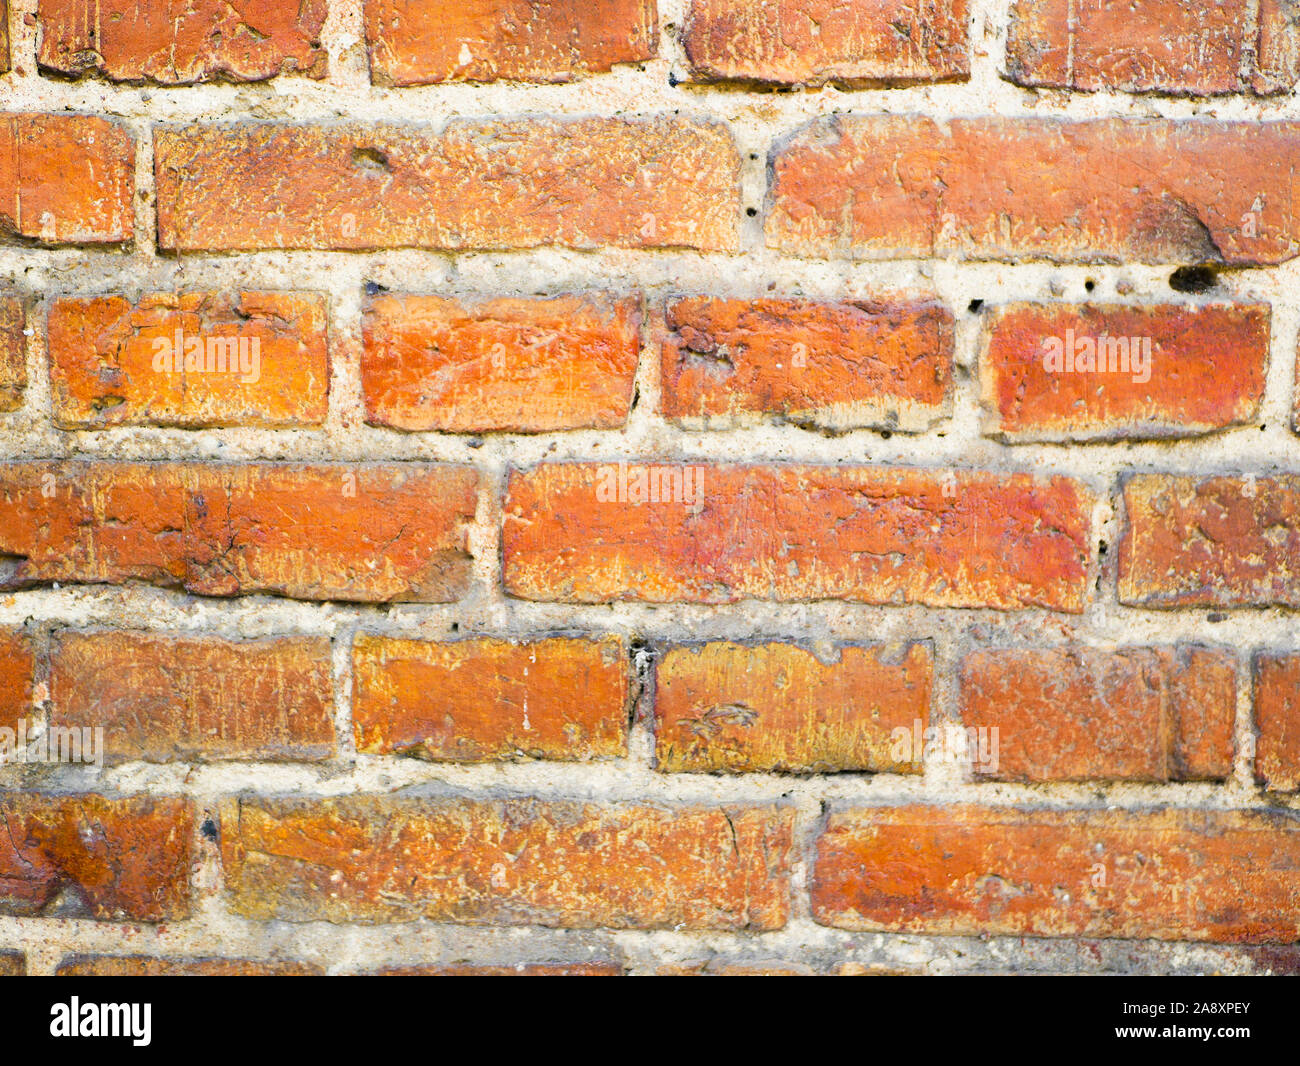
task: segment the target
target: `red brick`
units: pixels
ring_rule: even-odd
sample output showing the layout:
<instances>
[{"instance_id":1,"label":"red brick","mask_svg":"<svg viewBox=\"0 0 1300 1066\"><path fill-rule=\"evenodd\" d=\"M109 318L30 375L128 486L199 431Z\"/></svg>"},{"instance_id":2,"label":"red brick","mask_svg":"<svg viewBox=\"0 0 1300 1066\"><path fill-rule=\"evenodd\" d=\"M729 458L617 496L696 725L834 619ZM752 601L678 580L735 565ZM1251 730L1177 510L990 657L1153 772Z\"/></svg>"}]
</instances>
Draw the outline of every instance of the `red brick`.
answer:
<instances>
[{"instance_id":1,"label":"red brick","mask_svg":"<svg viewBox=\"0 0 1300 1066\"><path fill-rule=\"evenodd\" d=\"M252 976L319 976L324 972L318 967L303 963L198 957L159 957L140 955L117 956L79 954L63 958L55 972L55 976L96 977Z\"/></svg>"},{"instance_id":2,"label":"red brick","mask_svg":"<svg viewBox=\"0 0 1300 1066\"><path fill-rule=\"evenodd\" d=\"M118 243L133 239L134 143L122 124L102 118L79 115L6 114L0 117L0 236L48 245Z\"/></svg>"},{"instance_id":3,"label":"red brick","mask_svg":"<svg viewBox=\"0 0 1300 1066\"><path fill-rule=\"evenodd\" d=\"M328 410L329 364L325 298L298 293L153 293L133 302L118 296L54 299L49 310L49 358L55 420L64 428L98 428L111 425L220 426L306 426L323 424ZM188 361L182 355L194 340L205 346Z\"/></svg>"},{"instance_id":4,"label":"red brick","mask_svg":"<svg viewBox=\"0 0 1300 1066\"><path fill-rule=\"evenodd\" d=\"M25 957L22 953L14 952L0 952L0 977L15 976L25 976L27 971Z\"/></svg>"},{"instance_id":5,"label":"red brick","mask_svg":"<svg viewBox=\"0 0 1300 1066\"><path fill-rule=\"evenodd\" d=\"M867 427L918 432L927 428L948 411L953 359L953 317L945 306L926 300L819 302L795 299L744 300L686 296L666 302L661 343L663 413L669 420L693 428L727 428L768 417L835 430Z\"/></svg>"},{"instance_id":6,"label":"red brick","mask_svg":"<svg viewBox=\"0 0 1300 1066\"><path fill-rule=\"evenodd\" d=\"M554 638L523 642L486 638L441 643L362 635L354 643L353 716L357 749L363 753L412 755L433 760L480 762L523 756L572 760L626 755L629 690L628 653L621 638L588 639Z\"/></svg>"},{"instance_id":7,"label":"red brick","mask_svg":"<svg viewBox=\"0 0 1300 1066\"><path fill-rule=\"evenodd\" d=\"M1300 924L1294 872L1300 862L1300 827L1283 812L1154 810L1029 811L957 805L871 808L833 812L818 843L811 887L813 913L817 922L846 929L950 935L1073 936L1254 943L1295 941Z\"/></svg>"},{"instance_id":8,"label":"red brick","mask_svg":"<svg viewBox=\"0 0 1300 1066\"><path fill-rule=\"evenodd\" d=\"M1258 732L1255 766L1256 779L1272 791L1293 792L1300 789L1300 656L1293 653L1261 653L1254 657L1254 699L1255 721Z\"/></svg>"},{"instance_id":9,"label":"red brick","mask_svg":"<svg viewBox=\"0 0 1300 1066\"><path fill-rule=\"evenodd\" d=\"M1300 223L1292 206L1300 197L1300 123L1110 118L1090 121L982 117L937 123L929 118L889 115L820 118L792 134L774 150L767 222L768 245L795 255L878 259L940 256L1003 261L1037 258L1058 261L1220 262L1235 265L1280 263L1300 253Z\"/></svg>"},{"instance_id":10,"label":"red brick","mask_svg":"<svg viewBox=\"0 0 1300 1066\"><path fill-rule=\"evenodd\" d=\"M1007 53L1007 71L1011 81L1024 86L1202 95L1276 90L1286 86L1266 87L1280 71L1272 70L1279 32L1292 40L1294 27L1277 18L1277 7L1260 19L1259 41L1267 34L1270 43L1257 58L1248 31L1255 29L1246 0L1207 4L1194 0L1096 0L1076 5L1067 0L1017 0L1012 10Z\"/></svg>"},{"instance_id":11,"label":"red brick","mask_svg":"<svg viewBox=\"0 0 1300 1066\"><path fill-rule=\"evenodd\" d=\"M21 406L27 382L25 330L25 316L22 302L14 297L0 296L0 412L14 411Z\"/></svg>"},{"instance_id":12,"label":"red brick","mask_svg":"<svg viewBox=\"0 0 1300 1066\"><path fill-rule=\"evenodd\" d=\"M137 581L214 597L269 592L300 599L445 602L462 596L470 579L466 529L476 510L477 474L468 467L415 464L197 464L86 462L20 462L0 466L0 588L18 588L51 583L93 584Z\"/></svg>"},{"instance_id":13,"label":"red brick","mask_svg":"<svg viewBox=\"0 0 1300 1066\"><path fill-rule=\"evenodd\" d=\"M624 972L622 967L614 963L592 963L588 964L527 964L492 966L488 965L414 966L389 967L373 972L378 976L607 976L622 976Z\"/></svg>"},{"instance_id":14,"label":"red brick","mask_svg":"<svg viewBox=\"0 0 1300 1066\"><path fill-rule=\"evenodd\" d=\"M143 760L153 762L232 759L319 760L335 753L330 643L326 638L274 638L235 642L215 637L102 631L55 633L51 649L51 725L104 728L104 756L111 761Z\"/></svg>"},{"instance_id":15,"label":"red brick","mask_svg":"<svg viewBox=\"0 0 1300 1066\"><path fill-rule=\"evenodd\" d=\"M39 67L68 77L96 73L115 81L181 85L218 79L238 82L264 80L281 73L296 72L323 79L328 57L319 37L327 12L327 0L240 0L238 7L223 0L154 0L148 4L125 0L39 0L37 17L39 29Z\"/></svg>"},{"instance_id":16,"label":"red brick","mask_svg":"<svg viewBox=\"0 0 1300 1066\"><path fill-rule=\"evenodd\" d=\"M1177 476L1162 474L1141 474L1130 477L1122 486L1127 521L1119 549L1119 596L1122 603L1150 607L1225 606L1300 606L1300 477Z\"/></svg>"},{"instance_id":17,"label":"red brick","mask_svg":"<svg viewBox=\"0 0 1300 1066\"><path fill-rule=\"evenodd\" d=\"M0 914L27 916L46 914L55 907L60 915L145 922L177 921L190 915L190 868L197 858L194 836L194 813L188 801L180 798L148 796L114 799L96 795L58 795L0 792Z\"/></svg>"},{"instance_id":18,"label":"red brick","mask_svg":"<svg viewBox=\"0 0 1300 1066\"><path fill-rule=\"evenodd\" d=\"M384 922L423 919L481 925L762 930L782 928L787 920L793 810L782 807L702 807L668 808L516 799L497 801L363 797L318 799L230 799L222 805L222 845L228 903L235 913L254 920Z\"/></svg>"},{"instance_id":19,"label":"red brick","mask_svg":"<svg viewBox=\"0 0 1300 1066\"><path fill-rule=\"evenodd\" d=\"M1039 781L1125 780L1159 782L1226 778L1231 774L1236 707L1236 661L1230 653L1206 648L1123 648L1112 651L1075 646L1061 648L980 650L967 655L961 666L961 721L967 729L985 730L990 743L996 729L997 743L986 750L996 756L988 766L976 766L976 775L1000 780Z\"/></svg>"},{"instance_id":20,"label":"red brick","mask_svg":"<svg viewBox=\"0 0 1300 1066\"><path fill-rule=\"evenodd\" d=\"M1013 304L998 309L987 322L980 364L987 433L1013 440L1086 440L1189 436L1251 421L1257 417L1264 394L1270 334L1270 308L1266 305L1160 305L1154 306Z\"/></svg>"},{"instance_id":21,"label":"red brick","mask_svg":"<svg viewBox=\"0 0 1300 1066\"><path fill-rule=\"evenodd\" d=\"M917 723L928 725L934 655L926 644L863 647L843 645L824 658L796 645L772 642L758 645L712 642L707 644L667 649L657 667L655 685L656 763L660 771L817 773L847 771L921 772L920 763L896 755L893 731L903 729L910 738Z\"/></svg>"},{"instance_id":22,"label":"red brick","mask_svg":"<svg viewBox=\"0 0 1300 1066\"><path fill-rule=\"evenodd\" d=\"M33 645L30 637L20 630L0 629L0 728L16 729L19 720L30 718L33 708L32 702L35 664Z\"/></svg>"},{"instance_id":23,"label":"red brick","mask_svg":"<svg viewBox=\"0 0 1300 1066\"><path fill-rule=\"evenodd\" d=\"M365 0L365 20L373 81L382 85L410 85L457 81L490 82L502 79L536 82L566 82L584 74L608 71L616 64L644 61L657 55L659 27L655 0L551 0L543 5L529 0L483 0L469 5L459 0Z\"/></svg>"},{"instance_id":24,"label":"red brick","mask_svg":"<svg viewBox=\"0 0 1300 1066\"><path fill-rule=\"evenodd\" d=\"M968 79L969 73L968 8L965 0L925 0L920 4L889 0L690 0L683 42L693 73L701 80L737 80L787 86L832 83L849 87L866 87Z\"/></svg>"},{"instance_id":25,"label":"red brick","mask_svg":"<svg viewBox=\"0 0 1300 1066\"><path fill-rule=\"evenodd\" d=\"M1042 607L1078 613L1084 605L1090 552L1090 498L1085 488L1070 479L870 467L783 465L637 465L564 463L511 472L503 512L504 580L509 594L527 599L588 603L633 599L655 602L729 603L748 598L787 601L838 599L869 603L1002 608Z\"/></svg>"},{"instance_id":26,"label":"red brick","mask_svg":"<svg viewBox=\"0 0 1300 1066\"><path fill-rule=\"evenodd\" d=\"M683 247L707 251L735 251L738 246L738 157L728 129L719 123L662 116L655 118L451 120L439 131L411 124L294 126L266 123L158 128L155 139L160 248L171 251L417 247L446 250L505 249L555 245L585 249L608 245L637 248Z\"/></svg>"},{"instance_id":27,"label":"red brick","mask_svg":"<svg viewBox=\"0 0 1300 1066\"><path fill-rule=\"evenodd\" d=\"M538 432L584 428L618 428L625 423L630 407L639 352L639 299L586 294L548 298L506 298L466 301L435 296L383 295L367 302L364 313L361 376L368 423L408 430Z\"/></svg>"},{"instance_id":28,"label":"red brick","mask_svg":"<svg viewBox=\"0 0 1300 1066\"><path fill-rule=\"evenodd\" d=\"M1258 33L1256 44L1257 53L1252 87L1256 93L1266 94L1290 91L1300 77L1300 39L1294 21L1294 11L1289 0L1260 0L1257 13Z\"/></svg>"}]
</instances>

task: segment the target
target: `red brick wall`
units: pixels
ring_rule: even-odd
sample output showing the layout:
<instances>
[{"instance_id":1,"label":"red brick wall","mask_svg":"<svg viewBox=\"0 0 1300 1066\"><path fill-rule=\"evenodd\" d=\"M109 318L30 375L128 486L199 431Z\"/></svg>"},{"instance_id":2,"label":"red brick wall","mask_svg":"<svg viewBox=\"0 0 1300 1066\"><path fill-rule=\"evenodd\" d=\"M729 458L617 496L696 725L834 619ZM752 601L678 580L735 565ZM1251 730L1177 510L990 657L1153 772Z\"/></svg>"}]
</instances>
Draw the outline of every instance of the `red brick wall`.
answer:
<instances>
[{"instance_id":1,"label":"red brick wall","mask_svg":"<svg viewBox=\"0 0 1300 1066\"><path fill-rule=\"evenodd\" d=\"M0 974L1262 972L1300 969L1300 418L1295 261L1300 254L1300 26L1290 4L1175 0L336 0L160 3L12 0L0 19Z\"/></svg>"}]
</instances>

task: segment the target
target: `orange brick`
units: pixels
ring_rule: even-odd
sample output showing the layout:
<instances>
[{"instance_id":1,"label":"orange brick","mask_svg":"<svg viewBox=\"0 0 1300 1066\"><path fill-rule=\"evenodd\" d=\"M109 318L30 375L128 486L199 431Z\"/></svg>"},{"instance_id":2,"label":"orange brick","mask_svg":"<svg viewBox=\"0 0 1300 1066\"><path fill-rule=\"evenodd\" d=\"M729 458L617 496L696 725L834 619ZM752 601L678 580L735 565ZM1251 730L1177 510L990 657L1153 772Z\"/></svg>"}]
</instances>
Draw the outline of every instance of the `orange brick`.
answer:
<instances>
[{"instance_id":1,"label":"orange brick","mask_svg":"<svg viewBox=\"0 0 1300 1066\"><path fill-rule=\"evenodd\" d=\"M51 649L51 725L104 728L104 756L111 761L143 760L153 762L232 759L319 760L335 754L330 644L327 638L277 638L235 642L214 637L104 631L55 633Z\"/></svg>"},{"instance_id":2,"label":"orange brick","mask_svg":"<svg viewBox=\"0 0 1300 1066\"><path fill-rule=\"evenodd\" d=\"M1162 782L1227 778L1232 770L1236 705L1236 661L1229 652L1204 648L1123 648L1112 651L1075 646L1061 648L980 650L967 655L961 666L961 720L966 728L987 731L989 766L976 766L976 775L1002 780L1042 781L1107 779Z\"/></svg>"},{"instance_id":3,"label":"orange brick","mask_svg":"<svg viewBox=\"0 0 1300 1066\"><path fill-rule=\"evenodd\" d=\"M55 976L97 977L250 976L319 976L324 972L318 967L303 963L198 957L160 957L140 955L121 956L78 954L63 958L55 972Z\"/></svg>"},{"instance_id":4,"label":"orange brick","mask_svg":"<svg viewBox=\"0 0 1300 1066\"><path fill-rule=\"evenodd\" d=\"M491 82L502 79L537 82L565 82L584 74L607 71L616 64L643 61L656 56L659 30L655 0L552 0L544 5L526 0L483 0L469 5L457 0L365 0L365 20L373 80L380 85L411 85L455 81Z\"/></svg>"},{"instance_id":5,"label":"orange brick","mask_svg":"<svg viewBox=\"0 0 1300 1066\"><path fill-rule=\"evenodd\" d=\"M122 124L102 118L79 115L6 114L0 117L0 236L48 245L118 243L133 239L134 143Z\"/></svg>"},{"instance_id":6,"label":"orange brick","mask_svg":"<svg viewBox=\"0 0 1300 1066\"><path fill-rule=\"evenodd\" d=\"M1035 606L1073 612L1083 609L1090 553L1090 501L1086 489L1070 479L845 466L639 465L562 463L511 472L503 514L504 579L509 594L527 599L590 603L630 599L658 602L728 603L748 598L787 601L838 599L867 603L1010 608Z\"/></svg>"},{"instance_id":7,"label":"orange brick","mask_svg":"<svg viewBox=\"0 0 1300 1066\"><path fill-rule=\"evenodd\" d=\"M0 728L16 729L19 720L30 718L33 708L32 702L35 660L31 638L23 631L11 629L0 629Z\"/></svg>"},{"instance_id":8,"label":"orange brick","mask_svg":"<svg viewBox=\"0 0 1300 1066\"><path fill-rule=\"evenodd\" d=\"M21 301L14 297L0 296L0 413L16 410L22 405L24 393L27 383L25 330L25 314Z\"/></svg>"},{"instance_id":9,"label":"orange brick","mask_svg":"<svg viewBox=\"0 0 1300 1066\"><path fill-rule=\"evenodd\" d=\"M0 952L0 977L13 976L26 976L26 962L25 957L22 953L14 952Z\"/></svg>"},{"instance_id":10,"label":"orange brick","mask_svg":"<svg viewBox=\"0 0 1300 1066\"><path fill-rule=\"evenodd\" d=\"M664 309L664 335L661 341L663 412L671 421L693 428L727 428L768 417L835 430L864 427L920 432L948 411L953 359L953 317L946 307L929 300L825 302L791 299L738 300L692 297L669 299Z\"/></svg>"},{"instance_id":11,"label":"orange brick","mask_svg":"<svg viewBox=\"0 0 1300 1066\"><path fill-rule=\"evenodd\" d=\"M320 425L328 412L329 365L325 298L295 294L242 292L231 295L210 292L152 294L133 302L121 297L60 298L53 301L49 313L49 358L55 420L64 428L95 428L121 424L196 427L237 425L272 426Z\"/></svg>"},{"instance_id":12,"label":"orange brick","mask_svg":"<svg viewBox=\"0 0 1300 1066\"><path fill-rule=\"evenodd\" d=\"M782 807L702 807L668 808L517 799L493 801L352 796L344 798L229 799L222 804L222 847L228 903L236 914L258 920L357 922L387 922L423 919L480 925L755 930L781 929L787 919L793 810Z\"/></svg>"},{"instance_id":13,"label":"orange brick","mask_svg":"<svg viewBox=\"0 0 1300 1066\"><path fill-rule=\"evenodd\" d=\"M868 808L833 812L817 845L811 892L815 920L844 929L951 935L1073 936L1254 943L1295 941L1300 926L1294 871L1300 861L1300 829L1284 812L1152 810L1029 811L959 805Z\"/></svg>"},{"instance_id":14,"label":"orange brick","mask_svg":"<svg viewBox=\"0 0 1300 1066\"><path fill-rule=\"evenodd\" d=\"M523 642L486 638L440 643L362 635L355 641L353 713L357 750L364 753L412 755L433 760L480 762L521 756L571 760L626 755L629 690L628 653L621 638L588 639L554 638Z\"/></svg>"},{"instance_id":15,"label":"orange brick","mask_svg":"<svg viewBox=\"0 0 1300 1066\"><path fill-rule=\"evenodd\" d=\"M219 464L76 462L0 463L0 557L13 556L0 570L0 588L18 588L51 583L92 584L138 581L210 596L230 596L264 592L304 599L443 602L462 596L470 579L466 527L476 508L477 474L469 467L416 464Z\"/></svg>"},{"instance_id":16,"label":"orange brick","mask_svg":"<svg viewBox=\"0 0 1300 1066\"><path fill-rule=\"evenodd\" d=\"M182 85L211 80L256 81L293 71L321 79L326 73L327 53L319 39L328 8L324 0L241 0L237 7L222 0L153 0L149 4L126 0L39 0L37 17L39 29L38 62L41 68L67 77L96 73L115 81Z\"/></svg>"},{"instance_id":17,"label":"orange brick","mask_svg":"<svg viewBox=\"0 0 1300 1066\"><path fill-rule=\"evenodd\" d=\"M1126 527L1120 544L1118 589L1121 603L1150 607L1221 606L1232 607L1275 605L1300 606L1300 481L1295 477L1206 477L1142 474L1129 477L1123 487Z\"/></svg>"},{"instance_id":18,"label":"orange brick","mask_svg":"<svg viewBox=\"0 0 1300 1066\"><path fill-rule=\"evenodd\" d=\"M11 69L10 54L10 45L8 29L8 0L0 0L0 74L6 73Z\"/></svg>"},{"instance_id":19,"label":"orange brick","mask_svg":"<svg viewBox=\"0 0 1300 1066\"><path fill-rule=\"evenodd\" d=\"M967 79L969 75L968 9L965 0L926 0L920 4L891 0L690 0L683 43L694 74L701 80L738 80L786 86L833 83L851 88Z\"/></svg>"},{"instance_id":20,"label":"orange brick","mask_svg":"<svg viewBox=\"0 0 1300 1066\"><path fill-rule=\"evenodd\" d=\"M1270 308L1266 305L1131 306L1014 304L998 309L988 320L980 363L986 432L1015 441L1114 439L1195 435L1255 420L1264 394L1270 331Z\"/></svg>"},{"instance_id":21,"label":"orange brick","mask_svg":"<svg viewBox=\"0 0 1300 1066\"><path fill-rule=\"evenodd\" d=\"M1253 658L1255 723L1258 731L1255 766L1256 779L1272 791L1291 792L1300 789L1300 656L1292 653L1274 653L1260 652Z\"/></svg>"},{"instance_id":22,"label":"orange brick","mask_svg":"<svg viewBox=\"0 0 1300 1066\"><path fill-rule=\"evenodd\" d=\"M864 647L839 645L828 659L797 646L772 642L758 645L713 642L666 650L657 668L655 684L656 767L665 771L800 772L876 771L920 773L920 762L895 757L894 731L901 728L911 737L915 724L928 725L934 656L926 644Z\"/></svg>"},{"instance_id":23,"label":"orange brick","mask_svg":"<svg viewBox=\"0 0 1300 1066\"><path fill-rule=\"evenodd\" d=\"M472 302L434 296L380 296L367 302L364 313L361 377L368 423L409 430L538 432L584 428L617 428L625 423L630 407L639 352L639 300L587 294L549 298L500 298Z\"/></svg>"},{"instance_id":24,"label":"orange brick","mask_svg":"<svg viewBox=\"0 0 1300 1066\"><path fill-rule=\"evenodd\" d=\"M150 795L116 799L95 795L55 795L7 792L0 795L0 914L24 916L42 915L57 902L60 914L107 920L155 922L181 920L190 914L190 867L196 860L194 812L186 799Z\"/></svg>"},{"instance_id":25,"label":"orange brick","mask_svg":"<svg viewBox=\"0 0 1300 1066\"><path fill-rule=\"evenodd\" d=\"M268 123L159 127L155 139L160 248L170 251L416 247L449 250L502 249L555 245L586 249L605 246L733 251L738 247L738 157L728 129L719 123L660 116L656 118L450 120L439 132L413 125L292 126ZM286 190L284 174L293 174L292 189Z\"/></svg>"},{"instance_id":26,"label":"orange brick","mask_svg":"<svg viewBox=\"0 0 1300 1066\"><path fill-rule=\"evenodd\" d=\"M980 260L1216 262L1238 265L1281 263L1300 253L1300 222L1291 206L1300 196L1300 124L1116 118L1088 121L986 117L937 122L925 117L886 115L818 118L780 143L772 155L767 236L769 246L792 255L878 259L941 256Z\"/></svg>"},{"instance_id":27,"label":"orange brick","mask_svg":"<svg viewBox=\"0 0 1300 1066\"><path fill-rule=\"evenodd\" d=\"M1245 0L1208 4L1185 0L1097 0L1074 7L1068 0L1017 0L1012 11L1007 53L1007 72L1012 81L1023 86L1201 95L1255 91L1269 92L1288 87L1275 81L1283 75L1281 49L1295 49L1295 26L1280 17L1281 4L1271 3L1254 15ZM1258 19L1258 43L1249 36ZM1288 82L1293 85L1296 76L1292 68Z\"/></svg>"}]
</instances>

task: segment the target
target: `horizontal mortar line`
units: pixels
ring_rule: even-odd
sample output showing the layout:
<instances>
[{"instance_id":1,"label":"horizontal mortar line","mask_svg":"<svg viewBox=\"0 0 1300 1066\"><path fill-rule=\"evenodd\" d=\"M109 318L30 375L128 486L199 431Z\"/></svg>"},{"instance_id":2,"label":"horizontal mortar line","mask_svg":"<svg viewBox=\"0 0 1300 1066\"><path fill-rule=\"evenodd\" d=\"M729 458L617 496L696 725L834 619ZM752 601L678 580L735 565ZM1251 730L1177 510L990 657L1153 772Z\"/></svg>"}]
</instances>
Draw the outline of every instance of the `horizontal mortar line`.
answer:
<instances>
[{"instance_id":1,"label":"horizontal mortar line","mask_svg":"<svg viewBox=\"0 0 1300 1066\"><path fill-rule=\"evenodd\" d=\"M42 779L3 789L62 794L101 793L114 796L177 795L206 805L239 798L293 797L319 801L378 796L396 800L496 802L521 798L556 803L692 806L831 804L836 807L968 804L988 808L1010 807L1056 811L1160 808L1189 812L1300 810L1300 796L1245 789L1232 783L1159 783L1107 780L1079 783L1053 782L1022 784L997 782L932 784L922 775L850 773L813 775L657 773L635 760L572 764L537 761L454 767L407 767L398 758L370 756L353 772L344 764L250 764L247 773L231 763L132 764L104 771L105 781L80 768L51 767ZM14 774L21 768L8 768L3 776Z\"/></svg>"}]
</instances>

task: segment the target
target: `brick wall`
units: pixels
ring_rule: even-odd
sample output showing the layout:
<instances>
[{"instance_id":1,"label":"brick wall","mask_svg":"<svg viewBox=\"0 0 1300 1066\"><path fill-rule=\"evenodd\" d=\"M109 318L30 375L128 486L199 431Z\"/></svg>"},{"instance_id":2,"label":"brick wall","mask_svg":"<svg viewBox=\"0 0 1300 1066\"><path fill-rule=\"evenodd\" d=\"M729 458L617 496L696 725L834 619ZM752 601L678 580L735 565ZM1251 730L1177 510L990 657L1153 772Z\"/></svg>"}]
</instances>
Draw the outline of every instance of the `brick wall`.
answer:
<instances>
[{"instance_id":1,"label":"brick wall","mask_svg":"<svg viewBox=\"0 0 1300 1066\"><path fill-rule=\"evenodd\" d=\"M1300 14L1288 0L1087 0L553 0L248 0L244 3L8 0L0 46L0 768L0 973L616 973L1281 972L1300 970L1300 406L1295 353L1300 323Z\"/></svg>"}]
</instances>

